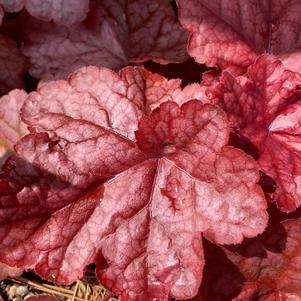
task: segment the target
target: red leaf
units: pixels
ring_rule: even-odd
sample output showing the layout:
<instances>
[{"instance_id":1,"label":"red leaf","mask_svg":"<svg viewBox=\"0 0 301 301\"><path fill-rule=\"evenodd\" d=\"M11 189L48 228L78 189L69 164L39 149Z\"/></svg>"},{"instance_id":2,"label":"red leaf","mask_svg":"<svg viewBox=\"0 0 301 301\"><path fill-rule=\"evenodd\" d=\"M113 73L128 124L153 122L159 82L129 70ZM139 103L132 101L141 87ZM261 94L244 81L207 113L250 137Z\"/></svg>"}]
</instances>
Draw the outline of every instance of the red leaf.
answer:
<instances>
[{"instance_id":1,"label":"red leaf","mask_svg":"<svg viewBox=\"0 0 301 301\"><path fill-rule=\"evenodd\" d=\"M64 78L71 72L81 67L89 65L119 69L125 66L130 62L143 62L151 59L160 63L181 62L187 59L186 44L187 34L176 21L172 8L167 1L139 0L124 2L103 0L97 5L92 6L89 16L82 24L69 27L64 27L49 23L40 22L31 18L26 18L20 22L26 24L25 35L25 44L23 48L24 54L29 58L31 65L30 72L34 77L43 79Z\"/></svg>"},{"instance_id":2,"label":"red leaf","mask_svg":"<svg viewBox=\"0 0 301 301\"><path fill-rule=\"evenodd\" d=\"M258 54L266 53L271 53L283 58L288 67L295 71L301 72L300 65L295 58L300 57L300 34L301 24L299 16L301 9L301 3L298 1L282 1L278 0L260 1L247 1L233 0L229 5L229 1L223 0L212 1L210 0L178 0L179 8L179 18L183 26L190 31L190 35L188 49L189 54L193 57L200 63L204 63L210 66L216 66L236 74L243 73L250 64L253 63Z\"/></svg>"},{"instance_id":3,"label":"red leaf","mask_svg":"<svg viewBox=\"0 0 301 301\"><path fill-rule=\"evenodd\" d=\"M269 294L260 298L260 301L300 301L301 299L301 297L295 294L279 292L275 292L270 294Z\"/></svg>"},{"instance_id":4,"label":"red leaf","mask_svg":"<svg viewBox=\"0 0 301 301\"><path fill-rule=\"evenodd\" d=\"M236 298L232 299L232 301L300 301L301 297L295 294L286 293L278 291L270 293L265 289L260 288L256 283L247 283L247 284L243 286L242 291Z\"/></svg>"},{"instance_id":5,"label":"red leaf","mask_svg":"<svg viewBox=\"0 0 301 301\"><path fill-rule=\"evenodd\" d=\"M110 70L88 67L80 70L70 76L69 80L45 83L37 91L30 94L22 110L22 115L32 134L26 136L17 143L16 152L26 163L17 158L10 159L4 166L6 176L1 183L5 188L0 199L0 258L4 262L34 269L42 278L66 284L81 277L86 266L92 262L97 261L97 273L102 283L125 300L168 300L170 295L180 299L189 298L196 294L201 281L204 262L202 244L202 234L213 242L221 244L238 243L245 237L252 237L263 231L267 222L266 203L263 193L257 184L259 177L257 164L240 150L227 146L229 130L226 116L218 107L195 100L186 101L182 106L173 101L173 92L184 95L179 88L180 80L168 80L139 68L125 68L118 75Z\"/></svg>"},{"instance_id":6,"label":"red leaf","mask_svg":"<svg viewBox=\"0 0 301 301\"><path fill-rule=\"evenodd\" d=\"M11 267L7 265L0 263L0 280L2 280L8 277L16 277L21 275L23 271L23 270L19 268Z\"/></svg>"},{"instance_id":7,"label":"red leaf","mask_svg":"<svg viewBox=\"0 0 301 301\"><path fill-rule=\"evenodd\" d=\"M244 284L241 291L238 296L232 299L232 301L251 301L262 300L260 299L259 298L259 289L257 284L255 283L248 283L248 282Z\"/></svg>"},{"instance_id":8,"label":"red leaf","mask_svg":"<svg viewBox=\"0 0 301 301\"><path fill-rule=\"evenodd\" d=\"M20 120L20 116L19 112L28 94L22 90L12 90L9 94L4 96L0 98L0 157L4 155L5 151L12 150L14 145L21 137L25 135L28 131L25 124Z\"/></svg>"},{"instance_id":9,"label":"red leaf","mask_svg":"<svg viewBox=\"0 0 301 301\"><path fill-rule=\"evenodd\" d=\"M279 224L272 222L268 232L258 238L247 241L241 246L234 247L231 251L227 251L228 258L236 265L247 280L257 284L257 295L264 295L258 300L300 300L301 296L300 273L300 239L301 219L287 220ZM261 247L262 253L257 252ZM237 298L235 301L242 300Z\"/></svg>"},{"instance_id":10,"label":"red leaf","mask_svg":"<svg viewBox=\"0 0 301 301\"><path fill-rule=\"evenodd\" d=\"M301 163L299 154L300 148L300 140L299 136L300 132L300 94L297 90L298 86L301 82L299 74L285 70L280 61L273 57L269 56L262 56L253 65L249 67L247 75L235 78L228 73L224 73L221 78L221 84L218 97L219 97L222 105L228 114L231 123L233 127L238 129L258 147L260 156L259 163L263 171L275 180L277 185L276 191L274 195L278 205L283 211L291 211L297 208L300 204L301 197L299 180L301 173L300 167Z\"/></svg>"}]
</instances>

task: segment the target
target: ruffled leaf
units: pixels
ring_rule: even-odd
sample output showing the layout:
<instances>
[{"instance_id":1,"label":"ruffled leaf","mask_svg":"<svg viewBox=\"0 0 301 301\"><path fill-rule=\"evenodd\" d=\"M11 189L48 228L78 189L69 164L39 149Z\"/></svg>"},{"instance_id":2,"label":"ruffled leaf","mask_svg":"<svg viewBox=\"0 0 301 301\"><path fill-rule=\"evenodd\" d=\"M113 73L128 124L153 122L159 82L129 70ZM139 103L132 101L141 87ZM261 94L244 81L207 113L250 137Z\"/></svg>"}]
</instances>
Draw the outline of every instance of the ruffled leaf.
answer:
<instances>
[{"instance_id":1,"label":"ruffled leaf","mask_svg":"<svg viewBox=\"0 0 301 301\"><path fill-rule=\"evenodd\" d=\"M226 116L218 107L196 100L172 101L174 90L181 94L180 80L168 80L139 68L128 67L117 74L107 69L89 67L80 70L70 76L68 80L45 83L35 92L30 94L22 110L22 118L32 132L17 143L16 152L19 157L10 158L3 167L2 194L0 201L0 261L22 267L33 268L43 278L65 284L70 283L82 276L86 266L93 262L97 262L97 273L101 283L126 300L151 300L155 298L166 300L171 296L181 299L189 298L196 294L201 283L204 258L202 243L202 234L213 242L220 244L239 243L246 237L253 237L264 230L267 222L266 203L263 193L257 183L259 179L258 168L253 159L238 149L227 146L229 130Z\"/></svg>"},{"instance_id":2,"label":"ruffled leaf","mask_svg":"<svg viewBox=\"0 0 301 301\"><path fill-rule=\"evenodd\" d=\"M190 34L188 45L188 53L200 63L204 63L210 66L217 66L230 72L236 74L240 74L244 72L249 65L253 63L257 55L268 52L283 58L288 68L300 72L299 63L295 64L295 58L300 56L301 41L300 36L301 23L300 19L301 5L300 1L283 1L277 0L259 1L251 1L235 0L230 2L225 0L209 1L211 0L178 0L179 10L179 18L183 27L189 30Z\"/></svg>"},{"instance_id":3,"label":"ruffled leaf","mask_svg":"<svg viewBox=\"0 0 301 301\"><path fill-rule=\"evenodd\" d=\"M249 67L247 75L235 78L228 73L224 73L221 78L221 84L217 96L220 100L222 106L228 114L232 127L238 130L252 142L259 150L259 163L263 171L275 180L277 187L274 196L279 207L285 211L290 211L294 210L301 204L300 181L301 170L300 151L300 119L301 97L298 88L301 83L299 74L286 70L279 60L270 56L262 56L253 65Z\"/></svg>"}]
</instances>

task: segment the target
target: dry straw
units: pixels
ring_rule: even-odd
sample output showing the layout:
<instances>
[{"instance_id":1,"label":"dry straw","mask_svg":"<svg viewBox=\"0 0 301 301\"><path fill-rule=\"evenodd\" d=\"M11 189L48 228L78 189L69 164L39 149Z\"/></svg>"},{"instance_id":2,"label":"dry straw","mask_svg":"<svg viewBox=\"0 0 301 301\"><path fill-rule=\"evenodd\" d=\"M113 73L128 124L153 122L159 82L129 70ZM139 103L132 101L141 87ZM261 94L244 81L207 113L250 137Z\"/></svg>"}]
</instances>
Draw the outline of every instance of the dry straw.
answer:
<instances>
[{"instance_id":1,"label":"dry straw","mask_svg":"<svg viewBox=\"0 0 301 301\"><path fill-rule=\"evenodd\" d=\"M73 285L69 287L67 286L58 286L54 284L51 284L30 280L23 277L8 278L13 282L18 285L24 285L28 286L29 290L33 292L49 294L55 296L62 298L63 300L74 301L104 301L106 296L107 290L102 286L98 283L93 272L89 271L83 279L79 280ZM112 298L105 300L114 301L120 301L120 299Z\"/></svg>"}]
</instances>

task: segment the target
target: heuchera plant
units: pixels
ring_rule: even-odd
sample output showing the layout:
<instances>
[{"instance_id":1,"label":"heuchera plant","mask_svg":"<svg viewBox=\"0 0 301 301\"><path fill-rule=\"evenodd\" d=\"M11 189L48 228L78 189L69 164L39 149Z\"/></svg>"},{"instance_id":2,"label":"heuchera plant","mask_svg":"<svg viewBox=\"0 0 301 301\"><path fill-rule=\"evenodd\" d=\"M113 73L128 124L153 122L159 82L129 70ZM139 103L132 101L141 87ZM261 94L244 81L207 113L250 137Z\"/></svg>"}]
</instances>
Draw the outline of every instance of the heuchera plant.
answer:
<instances>
[{"instance_id":1,"label":"heuchera plant","mask_svg":"<svg viewBox=\"0 0 301 301\"><path fill-rule=\"evenodd\" d=\"M0 1L0 14L3 18L0 35L0 64L7 74L0 78L0 152L2 163L0 178L0 278L18 275L25 270L34 272L45 280L67 285L83 277L88 265L94 264L98 281L113 294L126 301L152 301L185 300L204 301L301 300L301 276L300 272L301 240L300 206L301 202L301 95L300 22L301 6L299 1L258 1L156 0L40 1L36 0ZM48 300L49 296L37 296L38 300ZM190 54L198 63L187 60ZM196 80L195 71L202 80ZM170 76L165 77L154 70Z\"/></svg>"}]
</instances>

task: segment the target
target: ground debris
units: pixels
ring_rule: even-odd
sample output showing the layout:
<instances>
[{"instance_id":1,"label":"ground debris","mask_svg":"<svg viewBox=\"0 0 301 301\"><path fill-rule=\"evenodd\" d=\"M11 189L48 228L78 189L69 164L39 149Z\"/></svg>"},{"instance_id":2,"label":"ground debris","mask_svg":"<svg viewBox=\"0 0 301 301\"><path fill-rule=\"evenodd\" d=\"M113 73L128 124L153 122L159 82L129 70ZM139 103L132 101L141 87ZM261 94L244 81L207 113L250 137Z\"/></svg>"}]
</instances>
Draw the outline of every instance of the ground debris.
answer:
<instances>
[{"instance_id":1,"label":"ground debris","mask_svg":"<svg viewBox=\"0 0 301 301\"><path fill-rule=\"evenodd\" d=\"M8 278L0 282L0 301L2 296L3 301L22 301L31 296L41 295L46 296L45 295L53 296L65 301L118 301L119 299L114 297L111 293L106 290L102 285L98 283L93 270L88 270L84 278L77 281L73 284L69 286L60 286L40 279L36 277L35 279L30 279L31 273L24 273L21 277Z\"/></svg>"}]
</instances>

